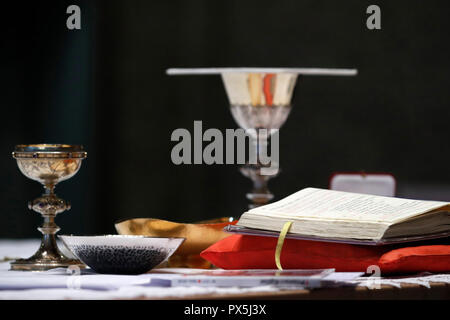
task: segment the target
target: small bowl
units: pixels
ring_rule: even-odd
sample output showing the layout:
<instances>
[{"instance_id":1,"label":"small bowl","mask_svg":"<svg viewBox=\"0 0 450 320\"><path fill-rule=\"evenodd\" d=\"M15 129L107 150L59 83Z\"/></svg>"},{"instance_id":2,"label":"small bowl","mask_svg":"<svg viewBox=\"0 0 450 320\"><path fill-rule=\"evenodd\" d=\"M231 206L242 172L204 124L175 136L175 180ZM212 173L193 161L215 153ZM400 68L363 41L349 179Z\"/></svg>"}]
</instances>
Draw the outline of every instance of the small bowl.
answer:
<instances>
[{"instance_id":1,"label":"small bowl","mask_svg":"<svg viewBox=\"0 0 450 320\"><path fill-rule=\"evenodd\" d=\"M171 256L183 242L186 238L172 238L118 235L88 236L74 236L62 235L58 236L67 248L79 259L97 273L118 274L138 274L145 273L160 264Z\"/></svg>"}]
</instances>

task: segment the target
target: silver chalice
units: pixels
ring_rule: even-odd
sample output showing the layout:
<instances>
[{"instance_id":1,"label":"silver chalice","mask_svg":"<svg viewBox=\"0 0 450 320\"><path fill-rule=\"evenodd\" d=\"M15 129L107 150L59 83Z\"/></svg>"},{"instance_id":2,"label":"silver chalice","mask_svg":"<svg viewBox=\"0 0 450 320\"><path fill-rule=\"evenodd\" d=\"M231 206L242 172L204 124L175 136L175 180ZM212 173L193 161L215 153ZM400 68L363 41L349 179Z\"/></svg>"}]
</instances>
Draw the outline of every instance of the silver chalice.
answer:
<instances>
[{"instance_id":1,"label":"silver chalice","mask_svg":"<svg viewBox=\"0 0 450 320\"><path fill-rule=\"evenodd\" d=\"M298 77L305 75L334 76L352 76L358 74L356 69L294 68L172 68L167 70L167 75L221 75L228 98L232 115L237 124L248 132L251 139L251 143L256 151L256 162L247 163L240 168L243 175L250 178L253 183L253 188L246 196L250 200L249 209L268 203L274 196L268 189L268 181L279 173L277 168L271 175L266 164L259 160L267 154L268 147L271 134L281 128L287 119L292 107L291 101ZM278 163L274 166L279 168Z\"/></svg>"},{"instance_id":2,"label":"silver chalice","mask_svg":"<svg viewBox=\"0 0 450 320\"><path fill-rule=\"evenodd\" d=\"M41 244L37 252L28 259L19 259L11 262L11 270L42 271L60 267L68 267L74 265L83 268L84 264L78 260L66 257L58 248L56 242L55 235L60 229L54 221L57 214L70 209L70 203L57 197L54 191L56 184L70 178L76 174L80 168L82 160L87 157L87 153L84 151L82 146L61 144L32 144L30 145L17 145L12 155L16 160L19 169L26 177L39 182L44 186L45 192L43 195L28 203L29 208L41 214L44 220L43 225L37 229L42 233Z\"/></svg>"}]
</instances>

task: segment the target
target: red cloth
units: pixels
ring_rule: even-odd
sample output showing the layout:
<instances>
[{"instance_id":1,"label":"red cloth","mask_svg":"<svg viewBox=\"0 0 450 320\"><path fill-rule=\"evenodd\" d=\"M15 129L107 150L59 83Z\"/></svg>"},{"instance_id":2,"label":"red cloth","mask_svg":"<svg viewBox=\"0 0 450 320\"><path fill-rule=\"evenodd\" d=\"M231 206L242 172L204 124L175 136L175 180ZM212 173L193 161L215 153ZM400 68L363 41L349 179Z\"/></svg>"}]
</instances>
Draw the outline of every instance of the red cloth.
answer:
<instances>
[{"instance_id":1,"label":"red cloth","mask_svg":"<svg viewBox=\"0 0 450 320\"><path fill-rule=\"evenodd\" d=\"M406 247L392 250L381 256L379 260L379 264L383 273L408 273L425 271L434 272L446 272L450 271L450 245L425 245L427 246Z\"/></svg>"},{"instance_id":2,"label":"red cloth","mask_svg":"<svg viewBox=\"0 0 450 320\"><path fill-rule=\"evenodd\" d=\"M399 246L390 245L382 246L368 246L326 242L286 239L281 254L281 264L284 269L307 269L334 268L338 271L366 271L369 265L378 265L383 273L422 272L420 271L441 272L450 271L450 245L431 245L399 248ZM201 257L209 261L216 266L225 269L276 269L275 258L275 249L278 238L242 235L232 235L209 247L201 253Z\"/></svg>"}]
</instances>

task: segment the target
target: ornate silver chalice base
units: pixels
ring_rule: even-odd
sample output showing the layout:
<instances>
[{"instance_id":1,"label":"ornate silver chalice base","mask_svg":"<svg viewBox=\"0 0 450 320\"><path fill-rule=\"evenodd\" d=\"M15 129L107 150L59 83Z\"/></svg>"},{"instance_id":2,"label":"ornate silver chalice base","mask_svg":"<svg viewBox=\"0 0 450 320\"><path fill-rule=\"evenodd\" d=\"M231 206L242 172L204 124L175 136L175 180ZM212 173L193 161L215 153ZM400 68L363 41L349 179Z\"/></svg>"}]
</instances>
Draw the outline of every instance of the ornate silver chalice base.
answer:
<instances>
[{"instance_id":1,"label":"ornate silver chalice base","mask_svg":"<svg viewBox=\"0 0 450 320\"><path fill-rule=\"evenodd\" d=\"M70 203L57 197L54 191L56 184L72 177L78 172L82 161L87 155L82 146L58 144L34 144L32 145L17 145L12 155L17 161L18 166L21 172L27 177L43 184L45 191L43 195L34 200L29 202L28 207L42 215L44 220L43 225L37 229L43 234L40 247L34 255L27 259L19 259L11 262L11 270L42 271L60 267L67 267L75 265L81 268L85 267L83 263L78 260L66 257L58 248L56 242L55 235L60 229L56 224L54 220L57 214L70 209Z\"/></svg>"},{"instance_id":2,"label":"ornate silver chalice base","mask_svg":"<svg viewBox=\"0 0 450 320\"><path fill-rule=\"evenodd\" d=\"M174 68L166 70L168 75L205 75L220 74L222 78L229 101L232 115L239 126L244 129L255 129L249 132L256 132L256 134L250 134L253 146L256 150L257 158L256 163L248 163L240 168L241 173L252 180L253 188L246 196L251 202L248 207L252 208L266 204L274 197L268 188L268 180L278 174L269 175L261 173L261 169L265 167L259 160L262 154L266 156L270 134L263 137L257 135L260 129L266 129L266 133L273 129L279 130L287 119L291 110L291 101L298 77L304 75L349 76L357 75L357 69L292 68Z\"/></svg>"}]
</instances>

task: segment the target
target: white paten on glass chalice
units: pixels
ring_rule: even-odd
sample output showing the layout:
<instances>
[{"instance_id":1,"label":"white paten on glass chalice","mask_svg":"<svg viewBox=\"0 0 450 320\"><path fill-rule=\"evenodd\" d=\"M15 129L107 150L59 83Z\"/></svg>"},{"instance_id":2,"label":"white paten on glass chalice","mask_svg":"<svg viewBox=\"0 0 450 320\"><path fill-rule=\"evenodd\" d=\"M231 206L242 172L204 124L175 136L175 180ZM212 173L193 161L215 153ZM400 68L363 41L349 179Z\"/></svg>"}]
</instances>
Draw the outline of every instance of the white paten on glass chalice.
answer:
<instances>
[{"instance_id":1,"label":"white paten on glass chalice","mask_svg":"<svg viewBox=\"0 0 450 320\"><path fill-rule=\"evenodd\" d=\"M294 68L174 68L166 70L168 75L210 75L217 74L221 75L228 98L232 115L239 127L254 133L250 135L253 144L256 149L257 159L256 163L247 163L240 168L241 172L253 181L253 188L246 196L251 202L248 207L252 208L266 204L274 197L268 188L268 180L277 174L261 173L261 169L265 167L259 160L261 156L267 154L270 131L280 129L288 117L292 107L291 101L298 77L304 75L341 76L353 76L357 74L357 69ZM269 136L262 137L257 133L266 131Z\"/></svg>"},{"instance_id":2,"label":"white paten on glass chalice","mask_svg":"<svg viewBox=\"0 0 450 320\"><path fill-rule=\"evenodd\" d=\"M30 145L20 145L16 146L12 156L16 159L19 169L26 177L39 182L44 186L45 192L43 195L34 200L29 202L28 207L42 215L44 222L38 229L42 234L41 244L38 250L34 255L27 259L19 259L11 262L11 270L42 271L60 267L78 266L79 268L83 268L84 264L78 260L66 257L58 248L56 242L55 235L60 229L56 224L54 220L57 214L70 209L70 203L57 197L54 191L56 184L70 178L76 174L80 168L82 161L87 155L82 146L61 144L34 144Z\"/></svg>"}]
</instances>

